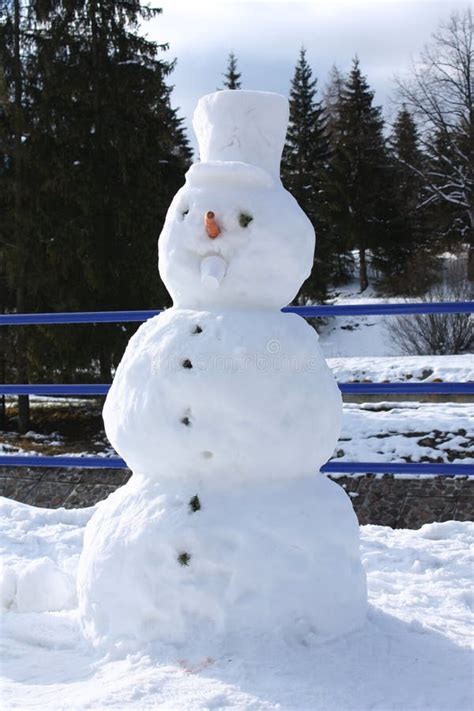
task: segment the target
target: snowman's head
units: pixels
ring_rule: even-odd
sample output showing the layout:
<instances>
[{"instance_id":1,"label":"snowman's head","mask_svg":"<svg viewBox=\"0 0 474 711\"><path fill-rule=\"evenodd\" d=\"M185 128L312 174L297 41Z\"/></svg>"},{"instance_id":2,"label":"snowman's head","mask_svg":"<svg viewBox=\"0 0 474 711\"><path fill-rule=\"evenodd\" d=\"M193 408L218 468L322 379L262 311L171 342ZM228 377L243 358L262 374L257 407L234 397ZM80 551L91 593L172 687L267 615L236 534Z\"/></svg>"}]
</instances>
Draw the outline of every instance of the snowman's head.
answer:
<instances>
[{"instance_id":1,"label":"snowman's head","mask_svg":"<svg viewBox=\"0 0 474 711\"><path fill-rule=\"evenodd\" d=\"M288 116L288 101L279 95L262 92L224 91L200 99L193 121L200 145L202 162L192 166L186 177L186 183L172 201L159 242L160 274L171 295L176 306L183 308L242 307L282 307L292 300L311 271L314 249L314 233L311 223L293 198L282 186L278 173Z\"/></svg>"}]
</instances>

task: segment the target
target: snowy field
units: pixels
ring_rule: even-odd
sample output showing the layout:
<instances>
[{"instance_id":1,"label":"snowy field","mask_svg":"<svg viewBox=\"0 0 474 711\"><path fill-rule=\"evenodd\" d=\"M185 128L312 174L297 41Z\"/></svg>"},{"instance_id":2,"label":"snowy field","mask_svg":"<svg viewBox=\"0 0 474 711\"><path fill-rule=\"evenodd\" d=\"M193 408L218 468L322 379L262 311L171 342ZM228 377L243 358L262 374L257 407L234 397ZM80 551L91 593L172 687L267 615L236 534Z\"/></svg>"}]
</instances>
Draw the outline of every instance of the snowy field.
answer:
<instances>
[{"instance_id":1,"label":"snowy field","mask_svg":"<svg viewBox=\"0 0 474 711\"><path fill-rule=\"evenodd\" d=\"M469 379L473 379L474 363L472 355L460 356L429 356L407 357L400 348L399 344L392 339L390 326L397 320L396 316L359 315L355 316L341 316L325 319L325 324L318 328L323 355L328 359L336 359L347 358L349 367L352 359L370 358L366 364L370 369L370 362L375 359L380 365L380 358L388 358L391 366L394 362L394 357L402 356L402 368L414 367L416 363L430 369L433 359L435 367L443 367L441 358L445 359L449 371L457 360L461 368L468 367L470 374ZM417 300L416 298L388 297L379 297L371 286L361 295L358 283L353 279L347 285L340 287L330 295L328 303L335 305L361 305L397 303ZM421 375L423 369L419 369L420 378L430 380L443 375ZM460 373L459 380L464 380ZM467 359L468 363L462 362Z\"/></svg>"},{"instance_id":2,"label":"snowy field","mask_svg":"<svg viewBox=\"0 0 474 711\"><path fill-rule=\"evenodd\" d=\"M325 324L319 329L321 347L326 358L358 357L386 357L402 355L400 349L390 336L390 325L396 317L388 316L356 315L358 316L341 316L325 319ZM377 297L376 293L370 286L361 296L357 282L353 280L330 295L329 303L333 305L396 303L406 301L402 298Z\"/></svg>"},{"instance_id":3,"label":"snowy field","mask_svg":"<svg viewBox=\"0 0 474 711\"><path fill-rule=\"evenodd\" d=\"M75 578L84 527L94 509L72 510L39 510L2 498L0 508L3 607L2 642L2 703L4 709L80 710L89 709L162 709L169 711L203 709L305 711L467 711L472 708L472 588L474 524L455 522L430 524L417 531L371 526L362 527L362 557L368 575L370 608L366 628L325 645L303 646L298 638L284 639L277 645L245 635L216 649L197 648L185 657L178 650L151 649L125 659L100 658L87 647L78 628L75 606Z\"/></svg>"},{"instance_id":4,"label":"snowy field","mask_svg":"<svg viewBox=\"0 0 474 711\"><path fill-rule=\"evenodd\" d=\"M343 420L343 428L335 454L344 461L400 462L407 461L456 462L467 464L474 464L474 404L404 402L400 403L380 402L381 403L356 404L346 403L344 407Z\"/></svg>"}]
</instances>

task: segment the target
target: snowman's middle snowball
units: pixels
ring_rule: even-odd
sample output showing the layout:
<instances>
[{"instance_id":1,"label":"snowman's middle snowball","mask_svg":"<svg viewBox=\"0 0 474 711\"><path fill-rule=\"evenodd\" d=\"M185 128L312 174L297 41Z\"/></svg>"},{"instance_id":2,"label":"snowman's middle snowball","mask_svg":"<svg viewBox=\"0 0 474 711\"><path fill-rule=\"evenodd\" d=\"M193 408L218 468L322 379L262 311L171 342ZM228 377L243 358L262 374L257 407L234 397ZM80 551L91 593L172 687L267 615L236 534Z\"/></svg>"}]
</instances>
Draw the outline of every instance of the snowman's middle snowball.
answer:
<instances>
[{"instance_id":1,"label":"snowman's middle snowball","mask_svg":"<svg viewBox=\"0 0 474 711\"><path fill-rule=\"evenodd\" d=\"M222 488L241 482L284 480L313 475L332 454L339 434L342 410L339 390L320 352L317 333L304 320L294 314L263 310L236 310L199 312L172 308L143 324L130 341L107 398L104 410L104 419L109 440L131 469L155 480L196 480L201 477ZM190 417L193 426L183 427L182 416ZM212 452L212 458L202 457L202 452Z\"/></svg>"}]
</instances>

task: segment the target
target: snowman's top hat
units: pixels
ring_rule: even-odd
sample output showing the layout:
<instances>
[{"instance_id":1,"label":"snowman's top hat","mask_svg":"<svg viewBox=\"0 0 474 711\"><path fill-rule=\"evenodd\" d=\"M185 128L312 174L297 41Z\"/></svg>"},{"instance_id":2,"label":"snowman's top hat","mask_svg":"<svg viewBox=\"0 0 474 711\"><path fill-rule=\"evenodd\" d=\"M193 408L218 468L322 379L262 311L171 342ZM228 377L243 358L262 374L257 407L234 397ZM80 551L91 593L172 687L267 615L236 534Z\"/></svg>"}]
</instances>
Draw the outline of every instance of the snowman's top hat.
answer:
<instances>
[{"instance_id":1,"label":"snowman's top hat","mask_svg":"<svg viewBox=\"0 0 474 711\"><path fill-rule=\"evenodd\" d=\"M244 163L262 169L274 178L279 179L281 158L287 128L289 111L287 99L281 95L267 92L235 90L224 90L201 97L194 113L193 124L199 145L201 163L214 163L214 172L218 169L217 163Z\"/></svg>"}]
</instances>

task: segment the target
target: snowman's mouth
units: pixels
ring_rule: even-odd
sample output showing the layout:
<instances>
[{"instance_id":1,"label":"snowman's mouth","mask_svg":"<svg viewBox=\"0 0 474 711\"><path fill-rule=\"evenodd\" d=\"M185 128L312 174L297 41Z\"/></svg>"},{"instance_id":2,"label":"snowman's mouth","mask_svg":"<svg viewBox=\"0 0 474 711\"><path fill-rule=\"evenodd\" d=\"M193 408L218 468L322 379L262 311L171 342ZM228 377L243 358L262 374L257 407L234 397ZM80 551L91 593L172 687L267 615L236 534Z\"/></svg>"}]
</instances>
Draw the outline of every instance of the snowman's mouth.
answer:
<instances>
[{"instance_id":1,"label":"snowman's mouth","mask_svg":"<svg viewBox=\"0 0 474 711\"><path fill-rule=\"evenodd\" d=\"M204 288L211 290L217 290L225 277L227 270L227 263L218 253L209 253L202 258L200 265L201 283Z\"/></svg>"}]
</instances>

